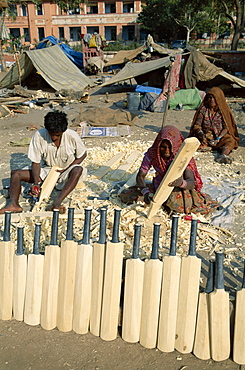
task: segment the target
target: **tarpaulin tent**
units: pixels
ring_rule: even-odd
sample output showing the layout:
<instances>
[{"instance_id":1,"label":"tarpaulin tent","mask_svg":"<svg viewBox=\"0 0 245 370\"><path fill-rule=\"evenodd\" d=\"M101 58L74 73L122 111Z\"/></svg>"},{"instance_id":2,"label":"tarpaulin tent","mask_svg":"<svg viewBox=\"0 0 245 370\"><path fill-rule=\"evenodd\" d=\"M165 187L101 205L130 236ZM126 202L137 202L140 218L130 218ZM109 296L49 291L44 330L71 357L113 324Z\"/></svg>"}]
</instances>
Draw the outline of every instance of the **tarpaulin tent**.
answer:
<instances>
[{"instance_id":1,"label":"tarpaulin tent","mask_svg":"<svg viewBox=\"0 0 245 370\"><path fill-rule=\"evenodd\" d=\"M38 43L37 48L38 49L42 49L47 47L49 43L52 45L58 45L68 58L80 68L83 68L83 53L81 52L76 51L69 47L67 44L63 43L53 36L47 36Z\"/></svg>"},{"instance_id":2,"label":"tarpaulin tent","mask_svg":"<svg viewBox=\"0 0 245 370\"><path fill-rule=\"evenodd\" d=\"M19 60L21 72L21 80L24 81L31 73L35 69L37 70L50 86L59 91L63 89L67 90L80 91L84 90L88 86L93 86L93 81L79 70L62 51L58 45L54 45L54 46L42 49L26 51L21 56ZM0 82L0 87L12 88L19 83L18 69L16 63L15 63L7 74L2 79Z\"/></svg>"}]
</instances>

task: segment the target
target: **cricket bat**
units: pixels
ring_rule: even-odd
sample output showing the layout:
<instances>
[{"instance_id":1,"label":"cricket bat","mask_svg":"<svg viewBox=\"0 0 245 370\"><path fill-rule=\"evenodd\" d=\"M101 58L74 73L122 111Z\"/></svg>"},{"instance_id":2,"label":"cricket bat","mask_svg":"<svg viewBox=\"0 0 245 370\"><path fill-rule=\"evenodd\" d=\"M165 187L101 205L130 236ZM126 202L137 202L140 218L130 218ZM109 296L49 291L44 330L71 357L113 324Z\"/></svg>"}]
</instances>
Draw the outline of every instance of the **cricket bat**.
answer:
<instances>
[{"instance_id":1,"label":"cricket bat","mask_svg":"<svg viewBox=\"0 0 245 370\"><path fill-rule=\"evenodd\" d=\"M69 208L68 213L66 239L65 241L61 241L60 258L59 280L58 287L57 319L57 328L63 332L67 332L72 330L73 312L75 281L76 264L77 256L77 243L73 239L74 208Z\"/></svg>"},{"instance_id":2,"label":"cricket bat","mask_svg":"<svg viewBox=\"0 0 245 370\"><path fill-rule=\"evenodd\" d=\"M236 292L235 317L234 329L233 350L233 358L234 362L239 363L237 364L244 365L245 363L245 321L244 317L245 297L245 268L244 270L242 288Z\"/></svg>"},{"instance_id":3,"label":"cricket bat","mask_svg":"<svg viewBox=\"0 0 245 370\"><path fill-rule=\"evenodd\" d=\"M161 297L160 312L159 316L158 339L157 348L164 352L170 352L174 351L175 341L175 335L177 315L178 300L180 275L181 259L179 256L176 256L176 248L178 227L178 223L179 217L173 214L172 219L171 236L170 247L170 251L168 256L164 257L163 264L163 271L162 282Z\"/></svg>"},{"instance_id":4,"label":"cricket bat","mask_svg":"<svg viewBox=\"0 0 245 370\"><path fill-rule=\"evenodd\" d=\"M230 354L230 324L229 301L229 293L224 290L223 262L224 257L223 253L219 252L220 253L216 253L216 269L215 290L209 295L210 315L210 330L211 352L211 356L214 361L222 361L229 358Z\"/></svg>"},{"instance_id":5,"label":"cricket bat","mask_svg":"<svg viewBox=\"0 0 245 370\"><path fill-rule=\"evenodd\" d=\"M13 264L14 248L14 244L10 240L10 230L11 216L11 212L5 212L4 217L4 224L3 241L0 242L0 320L10 320L12 317L13 291Z\"/></svg>"},{"instance_id":6,"label":"cricket bat","mask_svg":"<svg viewBox=\"0 0 245 370\"><path fill-rule=\"evenodd\" d=\"M41 315L41 326L46 330L51 330L55 328L57 323L57 312L58 290L59 269L60 261L60 248L58 244L58 232L59 210L53 210L53 216L51 230L51 236L50 245L45 247L44 265L43 284L42 294Z\"/></svg>"},{"instance_id":7,"label":"cricket bat","mask_svg":"<svg viewBox=\"0 0 245 370\"><path fill-rule=\"evenodd\" d=\"M103 340L110 341L116 339L118 326L119 309L121 289L122 277L123 251L124 244L119 241L119 229L120 213L121 211L116 209L114 212L114 220L112 238L111 242L107 242L106 248L105 267L104 275L103 296L102 302L101 325L101 329L100 336Z\"/></svg>"},{"instance_id":8,"label":"cricket bat","mask_svg":"<svg viewBox=\"0 0 245 370\"><path fill-rule=\"evenodd\" d=\"M77 260L76 264L75 285L74 299L73 320L73 330L78 334L85 334L88 332L90 315L91 301L92 268L92 253L93 251L92 246L90 243L90 229L91 217L92 209L88 207L85 211L85 215L83 235L83 239L78 243L77 250Z\"/></svg>"},{"instance_id":9,"label":"cricket bat","mask_svg":"<svg viewBox=\"0 0 245 370\"><path fill-rule=\"evenodd\" d=\"M24 321L26 324L34 326L40 324L41 303L42 293L43 271L44 260L44 256L39 253L40 243L41 223L36 223L35 228L34 240L33 249L33 253L28 255L27 272L26 289L24 311Z\"/></svg>"},{"instance_id":10,"label":"cricket bat","mask_svg":"<svg viewBox=\"0 0 245 370\"><path fill-rule=\"evenodd\" d=\"M24 306L26 286L27 270L27 256L24 252L24 227L18 227L17 232L17 248L15 256L14 254L13 269L13 318L19 321L23 321L24 317Z\"/></svg>"},{"instance_id":11,"label":"cricket bat","mask_svg":"<svg viewBox=\"0 0 245 370\"><path fill-rule=\"evenodd\" d=\"M102 297L103 287L104 269L105 257L106 235L106 226L107 208L100 208L100 225L99 238L98 242L93 244L93 254L92 258L93 262L92 267L92 290L91 301L90 324L90 331L93 335L98 336L100 335L101 310L102 306Z\"/></svg>"},{"instance_id":12,"label":"cricket bat","mask_svg":"<svg viewBox=\"0 0 245 370\"><path fill-rule=\"evenodd\" d=\"M144 266L144 276L143 287L142 308L141 316L140 335L140 344L147 348L155 348L157 343L157 336L159 315L160 295L161 291L162 273L162 262L158 258L159 237L160 231L160 223L154 223L152 250L150 259L145 261Z\"/></svg>"},{"instance_id":13,"label":"cricket bat","mask_svg":"<svg viewBox=\"0 0 245 370\"><path fill-rule=\"evenodd\" d=\"M140 327L141 317L142 299L143 291L144 269L144 262L140 260L139 255L140 238L141 228L141 224L135 224L134 229L135 229L133 247L132 258L126 261L125 284L124 290L123 309L122 334L122 339L126 341L131 343L135 343L139 341Z\"/></svg>"},{"instance_id":14,"label":"cricket bat","mask_svg":"<svg viewBox=\"0 0 245 370\"><path fill-rule=\"evenodd\" d=\"M206 288L204 292L199 293L199 297L197 318L195 338L193 352L196 357L202 360L206 360L210 359L211 355L210 346L209 314L209 305L208 301L209 299L209 295L214 289L214 280L215 260L209 260L209 270Z\"/></svg>"},{"instance_id":15,"label":"cricket bat","mask_svg":"<svg viewBox=\"0 0 245 370\"><path fill-rule=\"evenodd\" d=\"M201 264L201 259L196 257L196 244L197 226L198 220L192 220L191 225L191 231L188 256L182 258L181 267L180 278L179 293L177 315L176 332L175 349L182 353L190 353L193 349L195 330L197 310Z\"/></svg>"}]
</instances>

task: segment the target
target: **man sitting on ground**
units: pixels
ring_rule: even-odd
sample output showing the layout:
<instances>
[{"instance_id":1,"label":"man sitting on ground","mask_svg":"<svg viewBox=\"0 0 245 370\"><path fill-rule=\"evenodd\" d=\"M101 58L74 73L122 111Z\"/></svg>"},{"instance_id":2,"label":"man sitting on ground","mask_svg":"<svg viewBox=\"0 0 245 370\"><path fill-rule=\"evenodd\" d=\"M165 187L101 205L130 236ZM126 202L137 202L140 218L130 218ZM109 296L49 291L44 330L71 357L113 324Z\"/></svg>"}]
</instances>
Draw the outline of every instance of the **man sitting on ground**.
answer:
<instances>
[{"instance_id":1,"label":"man sitting on ground","mask_svg":"<svg viewBox=\"0 0 245 370\"><path fill-rule=\"evenodd\" d=\"M40 191L40 186L48 174L52 166L57 166L61 168L60 173L56 187L60 192L58 196L50 206L48 210L59 209L61 213L65 213L65 207L61 205L62 202L71 191L75 188L78 183L86 177L86 168L83 168L82 163L86 156L86 149L80 137L74 130L68 129L67 115L63 112L59 111L50 111L44 118L44 128L39 129L33 136L29 147L28 156L32 163L31 168L27 169L19 169L11 171L10 186L10 199L7 205L0 210L0 214L9 211L15 213L22 212L22 208L19 203L19 198L21 190L21 182L32 183L31 188L31 195L37 197Z\"/></svg>"}]
</instances>

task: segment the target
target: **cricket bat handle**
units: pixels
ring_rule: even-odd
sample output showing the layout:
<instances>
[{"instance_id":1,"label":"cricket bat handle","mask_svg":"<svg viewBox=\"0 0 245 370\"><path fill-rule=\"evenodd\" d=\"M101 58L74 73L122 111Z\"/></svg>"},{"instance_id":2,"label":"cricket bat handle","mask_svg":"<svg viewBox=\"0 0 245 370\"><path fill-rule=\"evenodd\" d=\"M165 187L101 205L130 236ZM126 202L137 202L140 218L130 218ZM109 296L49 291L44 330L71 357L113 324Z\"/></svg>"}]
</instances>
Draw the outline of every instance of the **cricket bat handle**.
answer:
<instances>
[{"instance_id":1,"label":"cricket bat handle","mask_svg":"<svg viewBox=\"0 0 245 370\"><path fill-rule=\"evenodd\" d=\"M177 240L178 224L179 216L175 215L173 215L172 218L171 236L170 247L170 251L169 255L172 256L176 256L176 248Z\"/></svg>"},{"instance_id":2,"label":"cricket bat handle","mask_svg":"<svg viewBox=\"0 0 245 370\"><path fill-rule=\"evenodd\" d=\"M107 209L105 208L101 208L100 211L100 225L99 238L98 243L101 244L105 244L106 242L106 225Z\"/></svg>"},{"instance_id":3,"label":"cricket bat handle","mask_svg":"<svg viewBox=\"0 0 245 370\"><path fill-rule=\"evenodd\" d=\"M242 285L242 289L244 289L245 287L245 259L244 262L244 271Z\"/></svg>"},{"instance_id":4,"label":"cricket bat handle","mask_svg":"<svg viewBox=\"0 0 245 370\"><path fill-rule=\"evenodd\" d=\"M216 252L216 289L224 289L224 280L223 265L224 253L222 252Z\"/></svg>"},{"instance_id":5,"label":"cricket bat handle","mask_svg":"<svg viewBox=\"0 0 245 370\"><path fill-rule=\"evenodd\" d=\"M53 212L52 224L51 229L51 238L50 245L57 245L58 243L58 227L59 215L59 211L58 209L54 209Z\"/></svg>"},{"instance_id":6,"label":"cricket bat handle","mask_svg":"<svg viewBox=\"0 0 245 370\"><path fill-rule=\"evenodd\" d=\"M119 226L121 210L115 209L114 212L114 220L113 229L112 238L111 242L114 243L119 243Z\"/></svg>"},{"instance_id":7,"label":"cricket bat handle","mask_svg":"<svg viewBox=\"0 0 245 370\"><path fill-rule=\"evenodd\" d=\"M150 259L158 259L158 251L159 245L160 227L160 223L154 223L153 237L152 250Z\"/></svg>"},{"instance_id":8,"label":"cricket bat handle","mask_svg":"<svg viewBox=\"0 0 245 370\"><path fill-rule=\"evenodd\" d=\"M4 224L3 241L10 241L10 230L11 216L11 212L9 211L5 211Z\"/></svg>"},{"instance_id":9,"label":"cricket bat handle","mask_svg":"<svg viewBox=\"0 0 245 370\"><path fill-rule=\"evenodd\" d=\"M132 259L138 259L139 257L139 249L140 241L141 229L141 225L139 224L135 224L134 227L134 240L133 244Z\"/></svg>"},{"instance_id":10,"label":"cricket bat handle","mask_svg":"<svg viewBox=\"0 0 245 370\"><path fill-rule=\"evenodd\" d=\"M22 226L17 228L17 248L16 255L22 255L24 252L24 227Z\"/></svg>"},{"instance_id":11,"label":"cricket bat handle","mask_svg":"<svg viewBox=\"0 0 245 370\"><path fill-rule=\"evenodd\" d=\"M196 219L192 219L191 224L190 240L189 247L189 251L188 255L192 256L196 256L196 242L197 230L198 220Z\"/></svg>"},{"instance_id":12,"label":"cricket bat handle","mask_svg":"<svg viewBox=\"0 0 245 370\"><path fill-rule=\"evenodd\" d=\"M74 215L74 208L69 207L68 210L67 227L66 236L66 240L73 240L73 231Z\"/></svg>"},{"instance_id":13,"label":"cricket bat handle","mask_svg":"<svg viewBox=\"0 0 245 370\"><path fill-rule=\"evenodd\" d=\"M214 285L215 267L215 261L214 259L210 259L209 262L209 268L207 282L205 290L205 293L209 294L210 293L214 290Z\"/></svg>"},{"instance_id":14,"label":"cricket bat handle","mask_svg":"<svg viewBox=\"0 0 245 370\"><path fill-rule=\"evenodd\" d=\"M41 223L36 223L35 226L34 240L33 249L33 254L37 254L36 255L40 254L39 250L40 242L41 227Z\"/></svg>"},{"instance_id":15,"label":"cricket bat handle","mask_svg":"<svg viewBox=\"0 0 245 370\"><path fill-rule=\"evenodd\" d=\"M85 217L84 224L83 235L83 239L77 244L86 244L86 245L90 243L90 230L91 216L92 210L91 208L87 208L86 210L85 208Z\"/></svg>"}]
</instances>

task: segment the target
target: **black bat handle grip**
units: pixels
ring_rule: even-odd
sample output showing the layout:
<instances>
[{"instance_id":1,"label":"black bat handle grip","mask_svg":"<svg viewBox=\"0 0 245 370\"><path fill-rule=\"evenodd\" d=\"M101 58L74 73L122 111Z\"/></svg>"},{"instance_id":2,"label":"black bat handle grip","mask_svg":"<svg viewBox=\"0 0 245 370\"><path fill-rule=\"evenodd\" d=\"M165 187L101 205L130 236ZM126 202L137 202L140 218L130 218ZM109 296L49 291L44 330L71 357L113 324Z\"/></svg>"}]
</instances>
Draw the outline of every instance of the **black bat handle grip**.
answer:
<instances>
[{"instance_id":1,"label":"black bat handle grip","mask_svg":"<svg viewBox=\"0 0 245 370\"><path fill-rule=\"evenodd\" d=\"M210 293L214 290L214 284L215 268L215 260L209 260L209 268L207 282L205 290L205 293L209 294Z\"/></svg>"},{"instance_id":2,"label":"black bat handle grip","mask_svg":"<svg viewBox=\"0 0 245 370\"><path fill-rule=\"evenodd\" d=\"M119 243L119 226L121 210L115 209L114 212L114 220L113 229L112 238L111 242L114 243Z\"/></svg>"},{"instance_id":3,"label":"black bat handle grip","mask_svg":"<svg viewBox=\"0 0 245 370\"><path fill-rule=\"evenodd\" d=\"M84 223L83 238L81 244L89 244L90 242L90 229L91 217L92 209L87 208L86 210L85 208L85 218Z\"/></svg>"},{"instance_id":4,"label":"black bat handle grip","mask_svg":"<svg viewBox=\"0 0 245 370\"><path fill-rule=\"evenodd\" d=\"M245 287L245 259L244 262L244 272L243 276L242 289L244 289Z\"/></svg>"},{"instance_id":5,"label":"black bat handle grip","mask_svg":"<svg viewBox=\"0 0 245 370\"><path fill-rule=\"evenodd\" d=\"M216 289L224 289L224 281L223 264L224 256L223 252L216 252Z\"/></svg>"},{"instance_id":6,"label":"black bat handle grip","mask_svg":"<svg viewBox=\"0 0 245 370\"><path fill-rule=\"evenodd\" d=\"M22 255L24 252L24 228L23 226L19 226L17 229L17 249L16 254L18 255Z\"/></svg>"},{"instance_id":7,"label":"black bat handle grip","mask_svg":"<svg viewBox=\"0 0 245 370\"><path fill-rule=\"evenodd\" d=\"M196 242L197 230L198 220L195 219L194 221L192 218L191 225L190 240L189 247L189 251L188 255L192 256L196 256Z\"/></svg>"},{"instance_id":8,"label":"black bat handle grip","mask_svg":"<svg viewBox=\"0 0 245 370\"><path fill-rule=\"evenodd\" d=\"M170 244L170 251L169 255L171 256L175 256L176 254L177 235L178 231L178 224L179 216L175 215L173 215L172 218L171 239Z\"/></svg>"},{"instance_id":9,"label":"black bat handle grip","mask_svg":"<svg viewBox=\"0 0 245 370\"><path fill-rule=\"evenodd\" d=\"M158 259L158 251L159 245L160 227L160 223L154 223L153 238L152 246L151 259Z\"/></svg>"},{"instance_id":10,"label":"black bat handle grip","mask_svg":"<svg viewBox=\"0 0 245 370\"><path fill-rule=\"evenodd\" d=\"M98 243L101 244L105 244L106 242L106 225L107 209L105 208L101 208L100 211L100 225L99 238Z\"/></svg>"},{"instance_id":11,"label":"black bat handle grip","mask_svg":"<svg viewBox=\"0 0 245 370\"><path fill-rule=\"evenodd\" d=\"M10 241L10 232L11 216L11 212L7 211L5 211L4 216L5 214L4 221L4 228L3 237L3 241Z\"/></svg>"},{"instance_id":12,"label":"black bat handle grip","mask_svg":"<svg viewBox=\"0 0 245 370\"><path fill-rule=\"evenodd\" d=\"M133 244L132 259L136 259L139 258L139 251L140 241L141 229L141 225L139 224L135 224L134 227L134 240Z\"/></svg>"},{"instance_id":13,"label":"black bat handle grip","mask_svg":"<svg viewBox=\"0 0 245 370\"><path fill-rule=\"evenodd\" d=\"M40 241L41 227L41 223L36 223L35 226L34 239L33 250L33 254L41 254L39 253Z\"/></svg>"},{"instance_id":14,"label":"black bat handle grip","mask_svg":"<svg viewBox=\"0 0 245 370\"><path fill-rule=\"evenodd\" d=\"M67 227L66 236L66 240L73 240L73 231L74 215L74 208L69 207L68 210Z\"/></svg>"},{"instance_id":15,"label":"black bat handle grip","mask_svg":"<svg viewBox=\"0 0 245 370\"><path fill-rule=\"evenodd\" d=\"M58 209L54 209L53 212L53 216L51 230L51 238L50 245L57 245L58 243L58 227L59 215L59 211Z\"/></svg>"}]
</instances>

